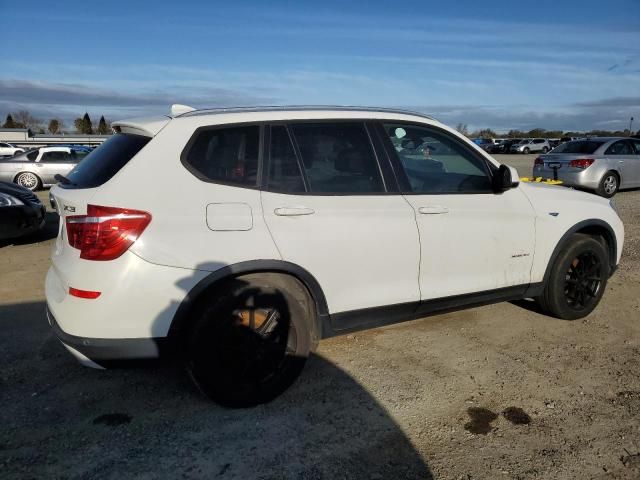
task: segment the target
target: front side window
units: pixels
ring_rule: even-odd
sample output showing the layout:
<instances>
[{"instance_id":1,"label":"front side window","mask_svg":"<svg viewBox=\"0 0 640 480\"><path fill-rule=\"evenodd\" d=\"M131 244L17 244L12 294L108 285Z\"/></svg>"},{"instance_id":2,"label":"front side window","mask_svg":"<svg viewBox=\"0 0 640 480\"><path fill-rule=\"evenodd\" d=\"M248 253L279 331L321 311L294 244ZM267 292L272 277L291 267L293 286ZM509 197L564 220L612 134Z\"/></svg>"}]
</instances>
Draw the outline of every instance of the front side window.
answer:
<instances>
[{"instance_id":1,"label":"front side window","mask_svg":"<svg viewBox=\"0 0 640 480\"><path fill-rule=\"evenodd\" d=\"M605 155L631 155L632 153L631 148L628 142L622 140L614 143L605 151Z\"/></svg>"},{"instance_id":2,"label":"front side window","mask_svg":"<svg viewBox=\"0 0 640 480\"><path fill-rule=\"evenodd\" d=\"M348 123L305 123L288 125L297 146L310 193L366 194L384 192L384 186L376 158L367 132L363 123Z\"/></svg>"},{"instance_id":3,"label":"front side window","mask_svg":"<svg viewBox=\"0 0 640 480\"><path fill-rule=\"evenodd\" d=\"M492 193L492 185L485 161L474 153L461 142L450 135L433 128L416 125L387 123L382 126L395 148L397 155L409 181L411 193L433 194L454 193Z\"/></svg>"},{"instance_id":4,"label":"front side window","mask_svg":"<svg viewBox=\"0 0 640 480\"><path fill-rule=\"evenodd\" d=\"M259 125L252 126L208 129L204 129L197 132L183 159L188 168L201 179L244 186L257 186L258 170L259 135Z\"/></svg>"},{"instance_id":5,"label":"front side window","mask_svg":"<svg viewBox=\"0 0 640 480\"><path fill-rule=\"evenodd\" d=\"M640 155L640 140L631 140L635 148L635 153L636 155Z\"/></svg>"}]
</instances>

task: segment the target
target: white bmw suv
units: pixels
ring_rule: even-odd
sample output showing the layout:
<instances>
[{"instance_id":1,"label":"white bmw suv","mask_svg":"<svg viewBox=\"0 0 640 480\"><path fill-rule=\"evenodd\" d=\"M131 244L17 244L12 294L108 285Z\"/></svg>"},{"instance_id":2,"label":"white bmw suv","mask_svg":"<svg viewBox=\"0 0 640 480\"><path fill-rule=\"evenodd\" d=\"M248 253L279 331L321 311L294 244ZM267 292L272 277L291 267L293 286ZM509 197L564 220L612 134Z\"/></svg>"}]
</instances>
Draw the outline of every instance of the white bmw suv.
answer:
<instances>
[{"instance_id":1,"label":"white bmw suv","mask_svg":"<svg viewBox=\"0 0 640 480\"><path fill-rule=\"evenodd\" d=\"M431 118L409 112L380 109L328 107L273 108L200 110L174 108L173 115L114 122L115 134L50 190L62 221L46 279L47 317L58 338L84 365L106 367L126 361L173 355L184 360L196 384L212 399L226 406L249 406L271 400L292 384L320 339L367 328L418 318L436 312L507 300L535 297L545 313L565 320L586 317L598 304L621 257L624 226L607 199L561 187L519 183L515 169L499 164L469 140Z\"/></svg>"}]
</instances>

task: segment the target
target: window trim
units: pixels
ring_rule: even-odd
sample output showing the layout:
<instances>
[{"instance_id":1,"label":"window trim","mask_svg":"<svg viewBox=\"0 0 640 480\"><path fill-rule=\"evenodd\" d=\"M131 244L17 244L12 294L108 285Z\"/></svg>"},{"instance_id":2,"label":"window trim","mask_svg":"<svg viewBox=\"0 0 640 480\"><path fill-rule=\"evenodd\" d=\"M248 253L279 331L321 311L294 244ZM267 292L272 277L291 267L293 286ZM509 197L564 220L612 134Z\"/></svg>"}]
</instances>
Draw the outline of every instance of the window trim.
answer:
<instances>
[{"instance_id":1,"label":"window trim","mask_svg":"<svg viewBox=\"0 0 640 480\"><path fill-rule=\"evenodd\" d=\"M497 193L492 189L485 191L451 192L412 192L410 183L397 151L395 149L384 127L385 123L416 126L432 130L447 137L455 139L462 147L466 151L473 157L477 158L484 167L485 172L492 186L494 174L497 168L483 156L476 151L460 139L446 130L438 126L430 124L403 120L383 119L376 120L377 128L377 133L383 143L387 157L393 168L398 183L399 193L403 195L484 195L490 194L494 195Z\"/></svg>"},{"instance_id":2,"label":"window trim","mask_svg":"<svg viewBox=\"0 0 640 480\"><path fill-rule=\"evenodd\" d=\"M255 121L210 125L206 125L196 128L187 142L180 155L180 162L190 173L203 182L208 183L260 191L262 189L263 175L263 171L262 166L264 162L263 160L265 121ZM206 131L227 129L249 127L256 126L259 128L257 169L256 181L255 185L242 184L220 180L211 179L205 176L189 163L188 158L189 153L200 133Z\"/></svg>"},{"instance_id":3,"label":"window trim","mask_svg":"<svg viewBox=\"0 0 640 480\"><path fill-rule=\"evenodd\" d=\"M332 119L329 118L325 119L292 119L267 122L270 127L284 125L294 148L299 169L301 172L305 188L305 192L286 192L270 189L264 186L264 192L273 193L284 195L307 196L325 197L338 196L360 196L358 197L389 195L396 195L400 194L399 190L390 186L390 179L381 166L386 160L375 144L374 139L375 132L371 132L371 124L376 119L356 118L346 118ZM353 124L360 124L363 128L369 141L370 146L382 184L383 190L379 192L316 192L310 191L309 184L301 154L295 137L290 130L291 125L306 124L332 124L334 125L342 123ZM269 163L265 165L264 171L268 173L270 170L270 144L265 144L265 148L269 148L269 154L264 156Z\"/></svg>"}]
</instances>

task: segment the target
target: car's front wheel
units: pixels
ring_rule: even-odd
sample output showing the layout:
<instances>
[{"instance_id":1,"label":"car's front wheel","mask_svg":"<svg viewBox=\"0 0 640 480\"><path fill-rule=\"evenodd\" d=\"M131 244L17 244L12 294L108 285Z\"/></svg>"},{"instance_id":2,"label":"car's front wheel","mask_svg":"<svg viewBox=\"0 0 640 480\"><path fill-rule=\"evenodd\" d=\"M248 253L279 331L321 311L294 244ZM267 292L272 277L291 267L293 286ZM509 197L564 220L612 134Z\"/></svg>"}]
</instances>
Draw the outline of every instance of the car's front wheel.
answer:
<instances>
[{"instance_id":1,"label":"car's front wheel","mask_svg":"<svg viewBox=\"0 0 640 480\"><path fill-rule=\"evenodd\" d=\"M524 155L525 154L529 154L530 153L530 149L527 147L526 146L523 150Z\"/></svg>"},{"instance_id":2,"label":"car's front wheel","mask_svg":"<svg viewBox=\"0 0 640 480\"><path fill-rule=\"evenodd\" d=\"M15 179L15 183L19 185L32 191L36 191L41 187L42 183L39 177L35 174L31 172L23 172L18 174Z\"/></svg>"},{"instance_id":3,"label":"car's front wheel","mask_svg":"<svg viewBox=\"0 0 640 480\"><path fill-rule=\"evenodd\" d=\"M542 153L545 154L549 151L549 148L545 146L544 148L543 146Z\"/></svg>"},{"instance_id":4,"label":"car's front wheel","mask_svg":"<svg viewBox=\"0 0 640 480\"><path fill-rule=\"evenodd\" d=\"M196 315L195 323L187 340L186 361L187 368L197 386L210 398L221 405L234 408L250 407L270 401L286 390L300 374L312 349L311 318L300 299L275 282L258 275L252 275L232 280L216 291L213 301L199 309Z\"/></svg>"},{"instance_id":5,"label":"car's front wheel","mask_svg":"<svg viewBox=\"0 0 640 480\"><path fill-rule=\"evenodd\" d=\"M602 297L606 286L610 268L607 250L601 241L591 236L582 234L575 234L561 251L553 264L542 295L536 299L544 312L560 319L571 320L583 318L593 311Z\"/></svg>"},{"instance_id":6,"label":"car's front wheel","mask_svg":"<svg viewBox=\"0 0 640 480\"><path fill-rule=\"evenodd\" d=\"M606 198L610 198L614 196L617 192L619 188L619 180L618 176L615 172L609 171L602 178L598 187L596 191L597 194Z\"/></svg>"}]
</instances>

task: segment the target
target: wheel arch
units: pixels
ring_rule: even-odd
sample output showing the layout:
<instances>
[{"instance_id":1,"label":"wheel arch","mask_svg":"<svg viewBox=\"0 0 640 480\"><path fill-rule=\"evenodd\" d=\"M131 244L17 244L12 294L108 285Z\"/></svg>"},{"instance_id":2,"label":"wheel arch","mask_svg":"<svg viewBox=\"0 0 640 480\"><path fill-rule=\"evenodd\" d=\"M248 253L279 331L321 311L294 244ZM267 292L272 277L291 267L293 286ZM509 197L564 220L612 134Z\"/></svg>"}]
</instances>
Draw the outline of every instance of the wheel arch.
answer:
<instances>
[{"instance_id":1,"label":"wheel arch","mask_svg":"<svg viewBox=\"0 0 640 480\"><path fill-rule=\"evenodd\" d=\"M204 295L213 291L227 281L244 275L264 273L286 275L298 281L306 290L313 303L317 333L322 338L330 335L331 327L328 307L324 293L319 283L310 272L296 264L280 260L252 260L225 266L212 272L195 285L187 294L179 306L170 325L168 336L174 338L179 337L189 329L191 320L190 314L204 297Z\"/></svg>"},{"instance_id":2,"label":"wheel arch","mask_svg":"<svg viewBox=\"0 0 640 480\"><path fill-rule=\"evenodd\" d=\"M605 221L598 219L588 219L579 222L566 231L557 243L548 261L543 280L543 284L546 284L548 278L552 267L556 260L561 250L565 247L572 236L579 233L601 238L605 244L609 254L611 275L615 269L617 254L617 240L613 228Z\"/></svg>"}]
</instances>

